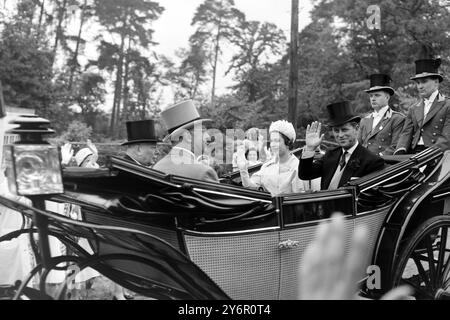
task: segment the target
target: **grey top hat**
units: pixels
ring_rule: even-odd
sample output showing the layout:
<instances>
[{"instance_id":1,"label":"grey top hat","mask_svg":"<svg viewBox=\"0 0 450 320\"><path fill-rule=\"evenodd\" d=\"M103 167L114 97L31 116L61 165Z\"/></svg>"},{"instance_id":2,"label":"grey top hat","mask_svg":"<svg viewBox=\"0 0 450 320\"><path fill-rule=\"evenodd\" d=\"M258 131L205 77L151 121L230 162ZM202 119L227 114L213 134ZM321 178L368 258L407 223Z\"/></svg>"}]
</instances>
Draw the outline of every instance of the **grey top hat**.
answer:
<instances>
[{"instance_id":1,"label":"grey top hat","mask_svg":"<svg viewBox=\"0 0 450 320\"><path fill-rule=\"evenodd\" d=\"M186 100L167 107L161 111L161 117L168 131L168 135L164 137L163 141L167 141L171 136L175 135L184 129L188 129L196 125L205 122L209 122L213 120L209 119L203 119L200 115L192 100Z\"/></svg>"}]
</instances>

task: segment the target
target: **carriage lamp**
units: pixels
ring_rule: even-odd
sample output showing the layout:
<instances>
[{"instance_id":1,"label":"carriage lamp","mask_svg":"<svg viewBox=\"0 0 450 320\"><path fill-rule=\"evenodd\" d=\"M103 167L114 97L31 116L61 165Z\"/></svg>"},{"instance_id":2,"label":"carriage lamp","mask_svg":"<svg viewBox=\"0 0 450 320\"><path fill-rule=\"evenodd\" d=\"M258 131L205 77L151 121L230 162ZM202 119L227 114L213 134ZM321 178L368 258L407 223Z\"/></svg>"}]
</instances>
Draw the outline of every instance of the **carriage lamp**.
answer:
<instances>
[{"instance_id":1,"label":"carriage lamp","mask_svg":"<svg viewBox=\"0 0 450 320\"><path fill-rule=\"evenodd\" d=\"M15 142L13 145L5 146L4 150L5 154L6 174L8 178L8 183L10 191L18 195L25 196L59 194L64 192L62 178L60 161L59 148L51 145L42 139L43 135L52 134L55 132L47 127L50 121L34 116L22 116L9 123L20 126L8 132L20 135L20 141Z\"/></svg>"},{"instance_id":2,"label":"carriage lamp","mask_svg":"<svg viewBox=\"0 0 450 320\"><path fill-rule=\"evenodd\" d=\"M25 115L17 118L9 123L19 126L9 131L9 133L18 134L21 139L12 145L6 148L6 158L9 178L8 183L17 194L26 196L31 200L33 205L36 209L45 210L45 197L50 194L56 194L64 192L63 187L59 153L58 148L52 146L43 140L43 136L55 133L49 127L50 121L33 115ZM46 216L33 212L33 223L37 227L39 236L40 260L45 268L50 267L51 255L49 242L48 219Z\"/></svg>"},{"instance_id":3,"label":"carriage lamp","mask_svg":"<svg viewBox=\"0 0 450 320\"><path fill-rule=\"evenodd\" d=\"M23 196L56 194L64 193L59 158L59 151L57 147L49 145L12 145L5 147L5 159L8 168L7 173L10 192Z\"/></svg>"}]
</instances>

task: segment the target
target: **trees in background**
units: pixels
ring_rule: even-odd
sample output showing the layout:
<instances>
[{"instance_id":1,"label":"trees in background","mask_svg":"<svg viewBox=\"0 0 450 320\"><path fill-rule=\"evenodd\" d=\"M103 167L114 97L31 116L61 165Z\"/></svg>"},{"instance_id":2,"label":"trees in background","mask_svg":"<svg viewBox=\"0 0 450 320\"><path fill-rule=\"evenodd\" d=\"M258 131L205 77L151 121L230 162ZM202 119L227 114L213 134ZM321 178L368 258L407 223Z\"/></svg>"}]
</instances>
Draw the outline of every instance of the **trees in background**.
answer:
<instances>
[{"instance_id":1,"label":"trees in background","mask_svg":"<svg viewBox=\"0 0 450 320\"><path fill-rule=\"evenodd\" d=\"M123 123L127 120L158 116L162 101L161 96L163 88L172 88L175 101L189 98L197 101L203 115L215 120L218 128L241 127L268 127L271 121L287 118L288 56L285 36L277 26L267 22L247 20L244 14L236 8L233 0L204 0L197 8L192 19L193 32L186 47L178 50L176 60L156 56L152 25L165 11L158 2L147 0L14 0L17 6L13 17L0 12L0 78L3 83L6 104L36 109L38 114L50 119L55 130L60 134L67 129L69 122L78 121L92 128L92 139L119 139L125 136ZM381 10L381 29L368 29L366 22L368 16L367 7L373 3L368 0L315 0L310 23L299 34L299 60L298 125L303 128L312 120L326 118L325 106L334 100L343 99L351 100L357 111L363 113L370 110L367 94L363 90L369 86L367 75L377 72L391 73L397 93L392 102L395 108L404 112L416 98L415 88L409 78L414 72L414 59L438 55L443 59L442 72L450 75L450 20L450 7L441 5L438 0L393 1L381 0L377 2ZM233 75L234 83L225 95L216 95L216 79L225 75L217 74L219 62L225 64L227 73ZM450 83L446 80L441 84L444 92L450 95ZM87 51L88 46L97 48L96 54ZM224 51L232 52L228 61Z\"/></svg>"},{"instance_id":2,"label":"trees in background","mask_svg":"<svg viewBox=\"0 0 450 320\"><path fill-rule=\"evenodd\" d=\"M281 55L285 46L285 37L283 31L271 23L255 21L247 21L242 19L238 21L239 25L232 31L229 41L237 48L231 59L227 72L233 71L237 85L233 88L238 90L246 96L248 102L253 102L264 97L267 94L261 84L261 71L267 68L266 64L270 57L276 57Z\"/></svg>"},{"instance_id":3,"label":"trees in background","mask_svg":"<svg viewBox=\"0 0 450 320\"><path fill-rule=\"evenodd\" d=\"M51 103L54 96L52 80L54 76L51 65L52 61L52 52L48 48L48 43L47 39L38 33L30 22L33 11L28 2L23 2L18 8L18 13L15 19L3 25L3 29L1 34L0 53L0 78L3 84L5 103L13 105L40 110L44 113L48 112Z\"/></svg>"},{"instance_id":4,"label":"trees in background","mask_svg":"<svg viewBox=\"0 0 450 320\"><path fill-rule=\"evenodd\" d=\"M126 119L127 115L128 100L130 92L129 87L131 65L138 60L138 65L145 57L144 53L153 44L152 39L152 35L153 31L150 27L151 22L157 19L164 10L158 3L148 0L95 0L94 6L96 15L100 24L107 32L108 37L113 39L108 41L104 36L100 48L100 59L103 63L98 62L99 67L115 73L113 102L112 109L110 127L110 135L115 137L116 129L122 121Z\"/></svg>"},{"instance_id":5,"label":"trees in background","mask_svg":"<svg viewBox=\"0 0 450 320\"><path fill-rule=\"evenodd\" d=\"M217 68L220 56L222 52L222 46L229 42L235 30L235 26L240 25L246 16L234 6L234 0L205 0L197 9L192 20L191 25L195 26L196 30L189 40L191 47L202 49L202 53L206 53L206 56L211 64L212 68L212 72L211 107L214 108L215 88L217 72Z\"/></svg>"}]
</instances>

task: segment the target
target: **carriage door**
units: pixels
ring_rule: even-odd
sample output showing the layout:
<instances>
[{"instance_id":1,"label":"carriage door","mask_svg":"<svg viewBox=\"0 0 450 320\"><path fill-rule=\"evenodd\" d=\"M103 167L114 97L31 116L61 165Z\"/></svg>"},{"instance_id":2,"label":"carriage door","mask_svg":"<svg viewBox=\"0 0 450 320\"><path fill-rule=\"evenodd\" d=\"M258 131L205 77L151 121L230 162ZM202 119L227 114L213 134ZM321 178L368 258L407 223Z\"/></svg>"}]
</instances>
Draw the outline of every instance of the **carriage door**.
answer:
<instances>
[{"instance_id":1,"label":"carriage door","mask_svg":"<svg viewBox=\"0 0 450 320\"><path fill-rule=\"evenodd\" d=\"M280 232L280 242L278 246L281 258L280 277L279 299L297 299L298 295L299 281L298 277L299 269L302 265L302 255L306 248L312 240L317 230L318 224L322 221L329 219L332 213L337 211L342 212L345 216L345 226L348 231L348 235L346 243L346 253L350 248L350 237L354 230L355 198L353 189L338 189L340 190L321 191L310 193L287 195L281 198L281 206L282 228Z\"/></svg>"}]
</instances>

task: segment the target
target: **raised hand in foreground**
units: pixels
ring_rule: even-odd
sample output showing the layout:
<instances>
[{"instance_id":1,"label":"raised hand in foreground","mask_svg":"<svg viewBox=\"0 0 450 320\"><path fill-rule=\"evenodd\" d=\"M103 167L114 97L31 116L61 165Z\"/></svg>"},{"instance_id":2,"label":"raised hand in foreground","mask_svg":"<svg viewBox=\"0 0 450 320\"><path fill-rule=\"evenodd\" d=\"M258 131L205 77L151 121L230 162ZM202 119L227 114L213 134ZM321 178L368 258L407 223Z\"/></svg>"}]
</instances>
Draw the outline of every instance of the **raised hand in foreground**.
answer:
<instances>
[{"instance_id":1,"label":"raised hand in foreground","mask_svg":"<svg viewBox=\"0 0 450 320\"><path fill-rule=\"evenodd\" d=\"M364 276L367 259L368 245L367 229L364 227L357 227L351 239L351 248L350 252L347 256L345 252L346 233L343 216L340 214L334 214L330 223L322 223L319 227L315 240L311 243L305 252L303 258L303 267L300 271L300 294L299 298L303 300L348 300L357 298L356 294L358 290L357 284ZM401 286L390 291L384 295L381 299L390 299L394 300L405 299L412 294L412 289L408 286Z\"/></svg>"}]
</instances>

